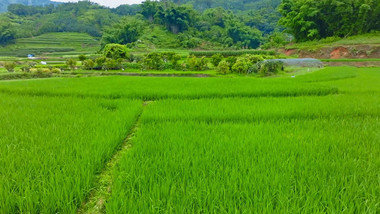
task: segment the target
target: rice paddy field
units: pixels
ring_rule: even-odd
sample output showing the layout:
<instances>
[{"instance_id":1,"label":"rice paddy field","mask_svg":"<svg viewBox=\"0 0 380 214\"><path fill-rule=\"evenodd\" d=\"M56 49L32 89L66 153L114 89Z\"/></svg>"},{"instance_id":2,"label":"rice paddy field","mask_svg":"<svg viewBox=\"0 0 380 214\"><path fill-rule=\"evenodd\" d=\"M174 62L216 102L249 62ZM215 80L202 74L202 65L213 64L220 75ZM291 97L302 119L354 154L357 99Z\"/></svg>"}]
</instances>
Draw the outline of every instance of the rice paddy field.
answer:
<instances>
[{"instance_id":1,"label":"rice paddy field","mask_svg":"<svg viewBox=\"0 0 380 214\"><path fill-rule=\"evenodd\" d=\"M380 212L380 68L331 67L301 75L259 79L247 77L218 78L160 77L121 77L59 78L32 80L0 81L0 213L376 213Z\"/></svg>"},{"instance_id":2,"label":"rice paddy field","mask_svg":"<svg viewBox=\"0 0 380 214\"><path fill-rule=\"evenodd\" d=\"M84 33L64 33L49 33L34 37L30 38L25 38L17 39L15 43L0 49L0 57L27 57L28 54L32 54L38 57L56 57L66 55L71 55L92 54L99 50L100 42L96 39Z\"/></svg>"}]
</instances>

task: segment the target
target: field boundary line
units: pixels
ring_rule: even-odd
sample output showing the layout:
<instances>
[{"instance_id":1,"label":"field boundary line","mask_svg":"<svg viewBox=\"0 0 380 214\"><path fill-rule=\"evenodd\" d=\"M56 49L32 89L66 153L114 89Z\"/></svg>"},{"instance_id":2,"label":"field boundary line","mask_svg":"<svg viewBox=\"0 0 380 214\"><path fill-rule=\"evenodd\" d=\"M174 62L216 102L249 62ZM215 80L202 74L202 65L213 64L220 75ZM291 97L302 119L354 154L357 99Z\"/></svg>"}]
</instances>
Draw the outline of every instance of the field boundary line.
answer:
<instances>
[{"instance_id":1,"label":"field boundary line","mask_svg":"<svg viewBox=\"0 0 380 214\"><path fill-rule=\"evenodd\" d=\"M131 142L135 136L138 130L141 123L141 117L147 105L155 101L144 101L142 108L140 112L137 116L134 124L129 131L127 136L124 140L122 144L114 154L105 165L105 166L101 173L97 177L95 185L88 197L82 204L77 213L85 213L92 214L101 213L105 213L105 204L106 200L110 197L112 189L113 179L113 170L121 159L132 147Z\"/></svg>"}]
</instances>

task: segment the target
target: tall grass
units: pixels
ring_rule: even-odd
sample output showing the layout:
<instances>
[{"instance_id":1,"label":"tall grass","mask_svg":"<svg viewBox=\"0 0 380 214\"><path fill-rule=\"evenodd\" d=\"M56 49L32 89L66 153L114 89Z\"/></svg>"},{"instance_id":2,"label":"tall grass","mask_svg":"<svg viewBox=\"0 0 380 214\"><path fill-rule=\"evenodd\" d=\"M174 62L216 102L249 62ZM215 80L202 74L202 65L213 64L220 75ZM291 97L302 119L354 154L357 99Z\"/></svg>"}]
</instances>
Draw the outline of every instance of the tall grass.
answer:
<instances>
[{"instance_id":1,"label":"tall grass","mask_svg":"<svg viewBox=\"0 0 380 214\"><path fill-rule=\"evenodd\" d=\"M37 97L20 96L0 94L0 213L75 213L77 208L87 196L93 185L96 173L100 172L106 161L111 157L128 133L142 107L142 101L92 99Z\"/></svg>"}]
</instances>

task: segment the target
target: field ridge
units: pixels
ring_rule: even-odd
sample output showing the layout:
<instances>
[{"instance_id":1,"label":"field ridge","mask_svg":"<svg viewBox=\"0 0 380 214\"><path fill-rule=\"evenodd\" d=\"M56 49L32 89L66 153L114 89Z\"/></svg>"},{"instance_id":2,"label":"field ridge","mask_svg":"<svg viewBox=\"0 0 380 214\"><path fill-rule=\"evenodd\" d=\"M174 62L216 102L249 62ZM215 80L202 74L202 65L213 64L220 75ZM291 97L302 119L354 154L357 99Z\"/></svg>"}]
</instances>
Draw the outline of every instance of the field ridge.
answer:
<instances>
[{"instance_id":1,"label":"field ridge","mask_svg":"<svg viewBox=\"0 0 380 214\"><path fill-rule=\"evenodd\" d=\"M89 196L83 203L81 207L78 211L78 213L92 213L90 214L99 213L105 213L105 203L107 199L111 194L111 189L113 180L113 176L112 176L114 168L118 163L123 156L127 153L132 146L131 142L135 135L139 127L141 120L142 113L144 112L145 107L149 105L153 101L144 101L142 109L137 116L134 124L130 130L127 136L120 147L106 164L102 172L98 176L96 183Z\"/></svg>"}]
</instances>

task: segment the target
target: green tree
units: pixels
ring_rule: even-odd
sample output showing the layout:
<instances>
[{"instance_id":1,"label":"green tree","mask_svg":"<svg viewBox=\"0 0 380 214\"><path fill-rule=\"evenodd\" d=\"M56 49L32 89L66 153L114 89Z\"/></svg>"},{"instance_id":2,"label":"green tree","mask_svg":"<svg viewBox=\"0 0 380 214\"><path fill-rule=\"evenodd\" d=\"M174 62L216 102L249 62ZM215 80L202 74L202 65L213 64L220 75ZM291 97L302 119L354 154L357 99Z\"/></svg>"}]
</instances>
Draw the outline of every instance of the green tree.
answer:
<instances>
[{"instance_id":1,"label":"green tree","mask_svg":"<svg viewBox=\"0 0 380 214\"><path fill-rule=\"evenodd\" d=\"M127 17L122 19L119 23L113 25L105 30L101 42L103 46L110 43L122 44L126 44L134 42L136 42L142 34L143 31L146 25L147 24L143 21L135 17Z\"/></svg>"},{"instance_id":2,"label":"green tree","mask_svg":"<svg viewBox=\"0 0 380 214\"><path fill-rule=\"evenodd\" d=\"M117 59L121 58L124 59L129 58L130 54L129 55L130 50L124 45L116 44L107 44L104 49L104 56L108 58Z\"/></svg>"},{"instance_id":3,"label":"green tree","mask_svg":"<svg viewBox=\"0 0 380 214\"><path fill-rule=\"evenodd\" d=\"M74 70L76 68L77 62L75 59L71 58L70 58L66 60L66 65L70 68L72 69L70 70Z\"/></svg>"},{"instance_id":4,"label":"green tree","mask_svg":"<svg viewBox=\"0 0 380 214\"><path fill-rule=\"evenodd\" d=\"M380 19L380 0L354 0L323 0L319 1L309 0L282 0L279 10L283 16L280 20L280 24L286 27L288 32L294 35L295 39L298 41L304 41L324 38L334 36L344 37L349 35L353 35L365 33L375 30L380 30L379 17Z\"/></svg>"},{"instance_id":5,"label":"green tree","mask_svg":"<svg viewBox=\"0 0 380 214\"><path fill-rule=\"evenodd\" d=\"M0 45L4 46L14 41L15 39L15 32L12 28L11 23L4 21L0 20Z\"/></svg>"}]
</instances>

